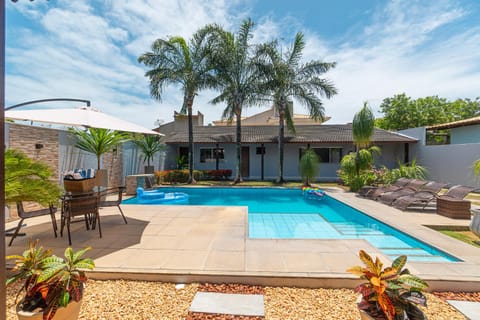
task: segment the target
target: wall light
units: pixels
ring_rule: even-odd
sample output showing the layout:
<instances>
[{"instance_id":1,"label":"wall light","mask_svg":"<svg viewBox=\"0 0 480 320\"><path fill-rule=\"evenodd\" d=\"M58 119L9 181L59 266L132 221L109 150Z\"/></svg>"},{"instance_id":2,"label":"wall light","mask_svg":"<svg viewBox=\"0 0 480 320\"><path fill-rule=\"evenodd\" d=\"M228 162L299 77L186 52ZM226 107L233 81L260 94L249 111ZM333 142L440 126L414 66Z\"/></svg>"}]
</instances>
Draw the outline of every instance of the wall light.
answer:
<instances>
[{"instance_id":1,"label":"wall light","mask_svg":"<svg viewBox=\"0 0 480 320\"><path fill-rule=\"evenodd\" d=\"M40 149L44 148L44 145L39 143L35 144L35 149L39 150Z\"/></svg>"}]
</instances>

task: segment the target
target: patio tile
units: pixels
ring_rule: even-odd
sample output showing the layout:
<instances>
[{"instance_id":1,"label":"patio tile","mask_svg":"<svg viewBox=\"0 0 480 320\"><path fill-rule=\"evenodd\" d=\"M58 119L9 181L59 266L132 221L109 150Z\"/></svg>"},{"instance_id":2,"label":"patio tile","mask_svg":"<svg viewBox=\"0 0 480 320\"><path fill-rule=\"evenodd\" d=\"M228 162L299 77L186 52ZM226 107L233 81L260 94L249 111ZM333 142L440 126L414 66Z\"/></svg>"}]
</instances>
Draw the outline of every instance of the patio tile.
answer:
<instances>
[{"instance_id":1,"label":"patio tile","mask_svg":"<svg viewBox=\"0 0 480 320\"><path fill-rule=\"evenodd\" d=\"M162 267L166 269L191 270L203 270L204 266L208 253L208 251L181 250L171 250L172 254L168 259Z\"/></svg>"},{"instance_id":2,"label":"patio tile","mask_svg":"<svg viewBox=\"0 0 480 320\"><path fill-rule=\"evenodd\" d=\"M247 251L245 255L245 271L250 272L269 272L283 272L287 271L285 263L283 254L275 252L249 251Z\"/></svg>"},{"instance_id":3,"label":"patio tile","mask_svg":"<svg viewBox=\"0 0 480 320\"><path fill-rule=\"evenodd\" d=\"M245 260L243 251L211 251L206 260L204 268L206 270L232 271L244 271L244 264Z\"/></svg>"},{"instance_id":4,"label":"patio tile","mask_svg":"<svg viewBox=\"0 0 480 320\"><path fill-rule=\"evenodd\" d=\"M211 245L211 249L214 250L221 250L244 251L245 249L245 240L241 238L232 238L230 239L222 237L215 237L212 242Z\"/></svg>"}]
</instances>

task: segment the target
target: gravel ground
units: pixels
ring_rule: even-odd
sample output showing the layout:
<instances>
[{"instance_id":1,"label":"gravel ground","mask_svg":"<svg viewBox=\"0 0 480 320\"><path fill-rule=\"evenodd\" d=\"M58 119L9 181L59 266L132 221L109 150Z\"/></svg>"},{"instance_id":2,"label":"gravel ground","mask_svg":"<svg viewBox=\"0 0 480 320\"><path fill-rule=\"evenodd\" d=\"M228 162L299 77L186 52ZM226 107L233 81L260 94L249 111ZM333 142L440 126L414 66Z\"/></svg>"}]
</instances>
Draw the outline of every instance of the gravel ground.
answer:
<instances>
[{"instance_id":1,"label":"gravel ground","mask_svg":"<svg viewBox=\"0 0 480 320\"><path fill-rule=\"evenodd\" d=\"M359 318L355 303L357 296L351 289L309 289L278 287L243 286L233 285L190 284L179 290L175 289L175 284L154 282L126 281L97 281L89 280L85 292L81 311L80 320L127 320L132 319L151 320L258 320L262 317L237 317L196 313L188 313L189 307L197 290L236 293L263 293L265 300L265 320L309 319L358 320ZM465 320L466 318L441 299L458 299L474 301L480 300L480 293L457 293L443 292L432 294L427 293L428 308L424 309L429 320ZM7 288L7 320L16 320L14 299L18 286Z\"/></svg>"}]
</instances>

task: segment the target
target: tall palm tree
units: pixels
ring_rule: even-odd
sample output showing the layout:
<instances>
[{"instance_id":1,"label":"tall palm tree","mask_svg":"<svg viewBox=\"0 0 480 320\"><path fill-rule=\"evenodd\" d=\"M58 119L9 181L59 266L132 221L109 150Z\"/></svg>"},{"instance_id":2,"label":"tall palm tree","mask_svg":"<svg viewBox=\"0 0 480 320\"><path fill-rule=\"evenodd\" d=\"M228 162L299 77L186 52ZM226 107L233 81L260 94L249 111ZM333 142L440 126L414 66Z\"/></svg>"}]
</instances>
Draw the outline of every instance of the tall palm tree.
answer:
<instances>
[{"instance_id":1,"label":"tall palm tree","mask_svg":"<svg viewBox=\"0 0 480 320\"><path fill-rule=\"evenodd\" d=\"M330 63L314 60L302 64L302 52L305 46L304 37L302 33L297 33L294 41L290 50L283 55L276 41L265 45L261 45L258 51L258 61L257 66L263 77L264 83L261 87L268 93L276 108L279 116L279 134L278 139L279 161L279 168L277 182L283 184L284 141L285 121L289 130L294 133L295 129L288 106L294 98L307 107L312 119L324 119L324 110L322 102L319 96L329 98L338 92L330 81L320 78L321 75L336 66L336 62Z\"/></svg>"},{"instance_id":2,"label":"tall palm tree","mask_svg":"<svg viewBox=\"0 0 480 320\"><path fill-rule=\"evenodd\" d=\"M212 53L210 61L215 72L214 87L220 90L220 94L210 101L214 104L223 102L227 104L226 108L223 113L222 118L231 121L235 118L236 126L236 176L233 183L237 183L242 181L241 168L241 117L243 107L251 105L258 101L258 76L255 72L253 61L253 56L249 42L252 36L251 32L254 24L250 18L243 21L237 35L224 31L221 27L214 25L210 26L211 39Z\"/></svg>"},{"instance_id":3,"label":"tall palm tree","mask_svg":"<svg viewBox=\"0 0 480 320\"><path fill-rule=\"evenodd\" d=\"M188 157L189 167L189 178L188 183L196 183L193 175L194 163L194 151L192 111L194 99L200 90L208 87L209 81L209 70L207 62L208 52L205 39L207 34L205 29L200 29L193 36L189 43L183 38L178 36L155 40L152 45L151 51L143 54L137 60L152 69L146 72L146 76L150 78L150 93L156 100L161 100L164 87L171 84L175 84L180 85L183 95L183 104L180 113L184 114L188 113L188 127L189 153Z\"/></svg>"}]
</instances>

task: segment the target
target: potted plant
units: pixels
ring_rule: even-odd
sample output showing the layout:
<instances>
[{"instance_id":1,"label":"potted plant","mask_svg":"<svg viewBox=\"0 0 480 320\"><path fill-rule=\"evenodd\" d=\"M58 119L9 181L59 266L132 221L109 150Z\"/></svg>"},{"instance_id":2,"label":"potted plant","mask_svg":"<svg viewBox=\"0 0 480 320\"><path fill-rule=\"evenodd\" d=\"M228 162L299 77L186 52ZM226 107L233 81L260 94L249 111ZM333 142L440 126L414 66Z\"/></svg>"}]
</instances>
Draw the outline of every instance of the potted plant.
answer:
<instances>
[{"instance_id":1,"label":"potted plant","mask_svg":"<svg viewBox=\"0 0 480 320\"><path fill-rule=\"evenodd\" d=\"M7 256L7 259L15 259L15 266L11 271L11 275L5 284L10 285L19 281L24 281L17 296L23 291L24 295L17 305L17 315L20 320L42 320L78 319L83 292L87 278L83 269L94 269L94 260L81 257L90 247L74 252L70 246L64 251L65 258L55 256L50 249L45 249L38 245L38 240L30 243L29 248L21 255Z\"/></svg>"},{"instance_id":2,"label":"potted plant","mask_svg":"<svg viewBox=\"0 0 480 320\"><path fill-rule=\"evenodd\" d=\"M149 174L154 173L154 166L149 165L151 160L152 160L156 153L164 149L164 145L160 141L159 136L148 135L144 135L133 140L133 141L143 154L143 161L147 162L147 166L144 167L144 173Z\"/></svg>"},{"instance_id":3,"label":"potted plant","mask_svg":"<svg viewBox=\"0 0 480 320\"><path fill-rule=\"evenodd\" d=\"M85 131L77 128L71 128L70 132L77 138L76 147L84 151L95 154L97 158L97 174L99 177L97 181L101 181L101 186L107 186L108 182L108 175L106 169L101 169L101 156L106 153L112 151L120 144L130 139L130 134L118 131L99 128L89 128Z\"/></svg>"},{"instance_id":4,"label":"potted plant","mask_svg":"<svg viewBox=\"0 0 480 320\"><path fill-rule=\"evenodd\" d=\"M394 260L390 267L383 268L383 264L378 257L374 260L364 251L360 249L359 256L365 266L355 266L348 269L347 271L359 276L361 280L367 280L355 288L355 291L361 294L359 298L358 306L362 320L382 319L393 320L421 320L426 319L425 314L416 305L426 306L426 299L422 292L428 286L426 282L414 275L410 274L409 269L404 269L407 259L406 255L403 255Z\"/></svg>"}]
</instances>

